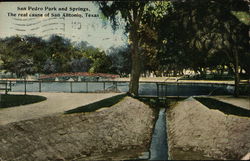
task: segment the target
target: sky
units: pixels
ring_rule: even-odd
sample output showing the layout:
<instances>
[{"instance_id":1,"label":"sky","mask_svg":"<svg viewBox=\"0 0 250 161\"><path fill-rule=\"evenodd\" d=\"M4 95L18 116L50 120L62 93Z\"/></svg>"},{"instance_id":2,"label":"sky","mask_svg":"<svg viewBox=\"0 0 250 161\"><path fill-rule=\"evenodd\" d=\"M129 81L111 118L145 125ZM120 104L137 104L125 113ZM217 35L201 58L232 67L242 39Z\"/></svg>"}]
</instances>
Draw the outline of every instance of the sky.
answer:
<instances>
[{"instance_id":1,"label":"sky","mask_svg":"<svg viewBox=\"0 0 250 161\"><path fill-rule=\"evenodd\" d=\"M77 1L66 2L68 1L60 2L43 2L0 2L0 38L18 35L29 35L38 36L46 39L53 34L57 34L65 37L70 39L74 42L86 41L91 45L100 49L105 50L111 47L121 46L127 44L127 39L123 32L123 27L122 27L114 32L108 20L105 20L101 14L101 11L97 8L99 7L92 2L88 1L81 2Z\"/></svg>"}]
</instances>

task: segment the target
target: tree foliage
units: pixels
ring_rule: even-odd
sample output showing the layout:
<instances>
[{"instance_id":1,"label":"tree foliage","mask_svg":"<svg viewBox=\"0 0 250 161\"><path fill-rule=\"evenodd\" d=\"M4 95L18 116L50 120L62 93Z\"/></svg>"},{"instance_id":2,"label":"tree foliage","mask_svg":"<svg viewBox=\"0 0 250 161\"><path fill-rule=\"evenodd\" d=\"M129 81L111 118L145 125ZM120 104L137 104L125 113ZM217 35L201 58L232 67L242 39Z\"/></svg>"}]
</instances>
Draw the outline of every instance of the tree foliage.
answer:
<instances>
[{"instance_id":1,"label":"tree foliage","mask_svg":"<svg viewBox=\"0 0 250 161\"><path fill-rule=\"evenodd\" d=\"M40 71L40 67L41 63L43 63L44 59L42 58L44 58L42 53L46 53L44 51L43 45L45 45L44 41L42 39L33 37L34 38L28 37L26 37L22 38L18 36L14 36L16 37L11 37L1 40L1 46L0 50L1 54L1 59L3 63L2 68L7 70L13 73L15 73L19 76L27 75L28 74L32 74Z\"/></svg>"},{"instance_id":2,"label":"tree foliage","mask_svg":"<svg viewBox=\"0 0 250 161\"><path fill-rule=\"evenodd\" d=\"M241 21L232 13L239 12L248 12L248 5L242 0L223 0L219 1L205 0L190 1L180 2L174 3L175 11L171 16L165 17L160 29L161 33L159 36L161 41L165 41L166 43L163 47L165 55L163 58L166 59L173 60L175 54L183 57L179 61L177 57L171 67L178 65L180 68L184 69L188 67L203 74L204 74L206 68L215 69L219 70L225 66L234 70L235 76L235 86L237 87L239 83L239 67L244 68L249 75L249 64L240 58L249 59L249 35L248 37L249 26Z\"/></svg>"},{"instance_id":3,"label":"tree foliage","mask_svg":"<svg viewBox=\"0 0 250 161\"><path fill-rule=\"evenodd\" d=\"M108 56L104 52L99 49L95 48L91 46L85 42L81 42L78 44L72 44L70 40L57 35L52 35L48 40L44 40L40 38L31 36L22 36L24 37L16 36L9 37L0 40L1 65L1 69L5 70L9 72L14 73L19 77L24 76L28 74L41 73L50 74L48 73L69 72L78 72L111 73L110 67L112 62Z\"/></svg>"},{"instance_id":4,"label":"tree foliage","mask_svg":"<svg viewBox=\"0 0 250 161\"><path fill-rule=\"evenodd\" d=\"M127 76L130 72L131 68L130 59L130 51L129 53L130 47L128 46L124 47L124 46L122 47L118 47L116 48L112 47L109 49L108 56L109 56L112 63L111 64L110 70L114 72L115 74L119 74L121 76Z\"/></svg>"},{"instance_id":5,"label":"tree foliage","mask_svg":"<svg viewBox=\"0 0 250 161\"><path fill-rule=\"evenodd\" d=\"M201 73L204 68L216 69L224 65L230 66L235 64L235 53L240 54L240 58L247 54L249 45L248 40L248 30L249 26L239 21L231 12L247 12L248 8L245 2L233 0L227 1L222 0L220 1L203 0L203 1L198 0L196 1L174 2L175 11L169 16L165 16L159 28L160 32L158 41L160 52L157 52L159 56L155 56L157 59L162 58L163 63L159 63L159 66L166 65L170 68L177 68L181 69L190 68ZM241 62L241 67L248 71L245 63ZM177 65L179 67L173 67Z\"/></svg>"}]
</instances>

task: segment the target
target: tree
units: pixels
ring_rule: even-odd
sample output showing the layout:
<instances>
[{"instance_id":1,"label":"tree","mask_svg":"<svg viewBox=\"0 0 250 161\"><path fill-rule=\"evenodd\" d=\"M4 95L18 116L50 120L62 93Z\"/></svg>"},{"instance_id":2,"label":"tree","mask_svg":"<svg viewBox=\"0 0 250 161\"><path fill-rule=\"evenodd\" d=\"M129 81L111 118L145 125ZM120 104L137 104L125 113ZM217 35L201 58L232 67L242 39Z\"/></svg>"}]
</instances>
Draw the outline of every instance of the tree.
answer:
<instances>
[{"instance_id":1,"label":"tree","mask_svg":"<svg viewBox=\"0 0 250 161\"><path fill-rule=\"evenodd\" d=\"M18 37L20 36L11 36L13 37L8 37L1 41L1 59L3 62L2 68L10 72L15 73L18 77L24 76L35 73L39 71L42 60L40 60L36 57L43 57L42 52L45 47L44 48L45 43L39 38L37 38L30 36ZM38 55L41 54L41 56Z\"/></svg>"},{"instance_id":2,"label":"tree","mask_svg":"<svg viewBox=\"0 0 250 161\"><path fill-rule=\"evenodd\" d=\"M50 59L47 59L44 64L43 68L42 69L43 73L47 74L56 73L56 66L54 62Z\"/></svg>"},{"instance_id":3,"label":"tree","mask_svg":"<svg viewBox=\"0 0 250 161\"><path fill-rule=\"evenodd\" d=\"M88 72L90 70L92 62L92 60L84 57L80 58L73 58L70 63L71 65L71 71L74 72Z\"/></svg>"},{"instance_id":4,"label":"tree","mask_svg":"<svg viewBox=\"0 0 250 161\"><path fill-rule=\"evenodd\" d=\"M78 53L77 56L72 59L71 65L79 69L81 68L81 71L86 71L94 73L111 73L112 71L110 70L111 64L111 62L110 57L107 56L104 51L101 51L101 50L90 45L87 42L83 41L75 45L75 47Z\"/></svg>"},{"instance_id":5,"label":"tree","mask_svg":"<svg viewBox=\"0 0 250 161\"><path fill-rule=\"evenodd\" d=\"M52 35L47 42L48 46L49 59L53 61L55 64L57 73L58 72L69 72L70 70L70 61L72 56L75 52L70 40L60 36L56 35Z\"/></svg>"},{"instance_id":6,"label":"tree","mask_svg":"<svg viewBox=\"0 0 250 161\"><path fill-rule=\"evenodd\" d=\"M35 68L34 72L36 73L40 73L44 72L42 70L45 63L48 57L47 46L46 41L39 37L29 36L25 36L24 38L26 43L28 44L29 48L29 53L26 53L30 55L31 59L33 62L33 67Z\"/></svg>"},{"instance_id":7,"label":"tree","mask_svg":"<svg viewBox=\"0 0 250 161\"><path fill-rule=\"evenodd\" d=\"M167 42L165 46L166 51L174 51L173 48L182 49L186 56L184 58L188 60L188 65L195 70L200 71L201 74L205 74L206 68L208 67L212 68L224 66L226 64L234 69L235 77L235 96L239 96L239 74L238 72L241 65L240 58L244 53L248 53L249 47L248 26L245 24L240 22L232 13L234 11L248 12L247 4L244 1L234 0L225 1L227 0L216 1L208 0L199 0L193 1L191 0L183 2L178 2L174 3L175 11L176 11L171 17L166 17L162 23L163 28L159 29L164 33L160 37L161 40L166 40Z\"/></svg>"},{"instance_id":8,"label":"tree","mask_svg":"<svg viewBox=\"0 0 250 161\"><path fill-rule=\"evenodd\" d=\"M112 63L111 68L110 66L110 71L114 74L119 74L121 76L128 75L131 69L130 60L130 54L129 50L130 50L129 46L121 47L114 48L112 47L109 49L108 56L110 59Z\"/></svg>"},{"instance_id":9,"label":"tree","mask_svg":"<svg viewBox=\"0 0 250 161\"><path fill-rule=\"evenodd\" d=\"M167 1L160 1L156 2L150 1L144 0L146 1L128 1L124 2L120 1L107 2L107 1L98 2L99 7L104 15L109 18L113 25L114 30L119 24L118 19L121 18L125 21L126 25L127 32L129 33L129 40L131 43L131 75L129 87L129 93L134 96L138 96L139 80L142 65L140 60L142 52L141 50L142 44L141 44L143 31L145 31L145 26L153 22L144 21L143 20L147 16L151 15L152 17L151 21L153 20L162 18L166 14L167 10L171 7L171 3Z\"/></svg>"},{"instance_id":10,"label":"tree","mask_svg":"<svg viewBox=\"0 0 250 161\"><path fill-rule=\"evenodd\" d=\"M67 39L63 37L56 35L52 35L49 39L45 41L38 37L28 36L22 36L24 37L16 36L9 37L0 40L0 51L1 69L14 73L19 77L24 76L28 74L41 73L46 73L46 74L58 72L95 72L110 73L111 60L104 52L92 46L90 46L85 42L81 42L78 44L74 44L75 46Z\"/></svg>"},{"instance_id":11,"label":"tree","mask_svg":"<svg viewBox=\"0 0 250 161\"><path fill-rule=\"evenodd\" d=\"M36 71L34 67L34 60L31 58L22 57L18 59L15 62L15 68L18 69L16 73L18 74L16 75L23 76L26 78L27 74L34 74Z\"/></svg>"},{"instance_id":12,"label":"tree","mask_svg":"<svg viewBox=\"0 0 250 161\"><path fill-rule=\"evenodd\" d=\"M105 52L99 50L99 49L92 47L85 49L85 56L92 61L91 65L91 69L90 67L89 72L96 73L110 73L111 60L109 58L105 53Z\"/></svg>"}]
</instances>

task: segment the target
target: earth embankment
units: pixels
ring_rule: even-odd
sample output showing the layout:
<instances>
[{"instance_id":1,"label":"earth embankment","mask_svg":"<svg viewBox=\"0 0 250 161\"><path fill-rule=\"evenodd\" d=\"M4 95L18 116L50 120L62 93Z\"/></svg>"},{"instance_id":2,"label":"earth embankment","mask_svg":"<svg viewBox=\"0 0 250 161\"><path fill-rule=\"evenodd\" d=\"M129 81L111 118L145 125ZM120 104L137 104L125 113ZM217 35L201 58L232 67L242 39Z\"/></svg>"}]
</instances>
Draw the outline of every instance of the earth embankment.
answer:
<instances>
[{"instance_id":1,"label":"earth embankment","mask_svg":"<svg viewBox=\"0 0 250 161\"><path fill-rule=\"evenodd\" d=\"M147 151L150 143L154 117L153 110L143 103L130 97L125 97L122 101L111 107L97 112L70 114L66 115L60 114L33 119L15 122L0 126L0 160L12 161L27 160L25 161L42 160L88 160L94 156L103 154L109 152L118 152L122 150L130 150L136 148L140 148L145 151Z\"/></svg>"},{"instance_id":2,"label":"earth embankment","mask_svg":"<svg viewBox=\"0 0 250 161\"><path fill-rule=\"evenodd\" d=\"M180 102L175 106L169 109L167 113L168 131L169 136L170 154L173 153L174 149L181 149L185 151L201 151L205 155L217 159L239 159L249 152L250 146L250 117L243 117L232 115L227 115L218 110L213 110L208 108L193 98L191 97Z\"/></svg>"}]
</instances>

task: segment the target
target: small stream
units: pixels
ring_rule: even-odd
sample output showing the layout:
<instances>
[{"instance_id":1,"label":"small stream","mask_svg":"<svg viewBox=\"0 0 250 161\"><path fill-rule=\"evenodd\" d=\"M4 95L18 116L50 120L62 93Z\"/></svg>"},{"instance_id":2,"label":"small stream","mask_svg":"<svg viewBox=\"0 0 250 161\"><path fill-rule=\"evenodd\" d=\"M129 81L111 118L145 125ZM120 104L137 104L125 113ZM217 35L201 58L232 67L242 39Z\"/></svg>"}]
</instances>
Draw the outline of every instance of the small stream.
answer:
<instances>
[{"instance_id":1,"label":"small stream","mask_svg":"<svg viewBox=\"0 0 250 161\"><path fill-rule=\"evenodd\" d=\"M181 159L188 160L194 160L192 159L199 160L214 160L214 158L206 156L204 156L203 152L199 151L194 151L190 150L184 151L181 149L175 148L171 149L171 155L168 145L168 141L167 128L166 123L167 125L166 112L166 108L160 108L153 132L152 138L149 151L149 157L148 155L149 160L173 160L171 159L178 160L183 160Z\"/></svg>"},{"instance_id":2,"label":"small stream","mask_svg":"<svg viewBox=\"0 0 250 161\"><path fill-rule=\"evenodd\" d=\"M150 160L168 160L168 147L167 140L166 125L166 121L165 108L161 108L159 112L157 121L156 122L154 130L150 147Z\"/></svg>"}]
</instances>

